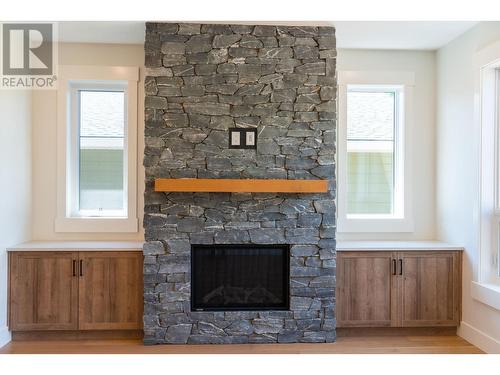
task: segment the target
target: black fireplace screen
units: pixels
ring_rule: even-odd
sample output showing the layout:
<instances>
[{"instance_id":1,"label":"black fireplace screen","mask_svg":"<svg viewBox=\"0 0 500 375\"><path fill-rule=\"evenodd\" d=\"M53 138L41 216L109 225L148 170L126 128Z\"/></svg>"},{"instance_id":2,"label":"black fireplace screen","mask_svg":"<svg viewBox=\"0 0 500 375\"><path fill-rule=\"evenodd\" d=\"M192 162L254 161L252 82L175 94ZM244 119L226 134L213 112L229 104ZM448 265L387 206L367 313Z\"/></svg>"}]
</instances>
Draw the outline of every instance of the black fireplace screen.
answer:
<instances>
[{"instance_id":1,"label":"black fireplace screen","mask_svg":"<svg viewBox=\"0 0 500 375\"><path fill-rule=\"evenodd\" d=\"M250 310L289 310L289 245L192 245L191 254L191 307L193 311Z\"/></svg>"}]
</instances>

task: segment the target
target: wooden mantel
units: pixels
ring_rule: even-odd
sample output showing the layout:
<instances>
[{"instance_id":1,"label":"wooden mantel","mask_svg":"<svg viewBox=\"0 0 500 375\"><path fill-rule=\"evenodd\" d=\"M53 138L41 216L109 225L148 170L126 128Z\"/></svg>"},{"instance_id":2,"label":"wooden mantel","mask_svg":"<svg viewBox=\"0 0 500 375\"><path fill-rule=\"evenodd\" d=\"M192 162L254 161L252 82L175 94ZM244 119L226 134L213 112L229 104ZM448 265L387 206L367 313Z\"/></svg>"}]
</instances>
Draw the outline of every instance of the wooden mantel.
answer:
<instances>
[{"instance_id":1,"label":"wooden mantel","mask_svg":"<svg viewBox=\"0 0 500 375\"><path fill-rule=\"evenodd\" d=\"M269 192L292 193L326 193L328 190L328 180L301 180L279 179L208 179L183 178L179 179L155 179L155 191L160 192L247 192L262 193Z\"/></svg>"}]
</instances>

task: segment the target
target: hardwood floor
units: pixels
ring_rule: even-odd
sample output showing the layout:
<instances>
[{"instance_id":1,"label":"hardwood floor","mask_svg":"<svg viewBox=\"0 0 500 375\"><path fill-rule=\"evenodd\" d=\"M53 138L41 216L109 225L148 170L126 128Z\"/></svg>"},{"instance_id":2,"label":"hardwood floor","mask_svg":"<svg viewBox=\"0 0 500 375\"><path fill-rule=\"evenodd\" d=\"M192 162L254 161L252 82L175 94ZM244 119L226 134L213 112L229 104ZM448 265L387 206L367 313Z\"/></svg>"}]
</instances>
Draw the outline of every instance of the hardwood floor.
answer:
<instances>
[{"instance_id":1,"label":"hardwood floor","mask_svg":"<svg viewBox=\"0 0 500 375\"><path fill-rule=\"evenodd\" d=\"M336 343L332 344L258 344L236 345L167 345L143 346L141 340L69 340L47 341L14 341L0 349L0 354L404 354L475 354L483 352L460 337L453 335L406 335L404 336L380 336L358 337L345 336L339 337Z\"/></svg>"}]
</instances>

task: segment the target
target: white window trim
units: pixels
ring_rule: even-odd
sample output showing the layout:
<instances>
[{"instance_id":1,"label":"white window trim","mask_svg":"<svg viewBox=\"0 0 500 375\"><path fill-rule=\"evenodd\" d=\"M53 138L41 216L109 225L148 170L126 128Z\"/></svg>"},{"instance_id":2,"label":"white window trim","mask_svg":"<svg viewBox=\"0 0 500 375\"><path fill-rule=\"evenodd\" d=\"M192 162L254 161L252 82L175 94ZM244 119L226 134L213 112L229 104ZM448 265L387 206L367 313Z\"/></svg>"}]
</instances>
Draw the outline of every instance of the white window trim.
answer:
<instances>
[{"instance_id":1,"label":"white window trim","mask_svg":"<svg viewBox=\"0 0 500 375\"><path fill-rule=\"evenodd\" d=\"M59 66L59 87L57 91L57 215L55 219L55 232L138 232L137 206L137 153L138 91L139 71L138 67L106 66ZM94 82L103 81L127 81L127 97L128 101L127 110L126 142L127 156L127 217L71 217L71 207L69 194L72 190L71 183L71 167L73 160L71 153L72 148L71 123L69 107L71 91L70 83L84 81Z\"/></svg>"},{"instance_id":2,"label":"white window trim","mask_svg":"<svg viewBox=\"0 0 500 375\"><path fill-rule=\"evenodd\" d=\"M413 98L414 72L364 71L339 71L339 80L338 91L339 104L338 111L339 115L338 134L338 163L337 167L338 185L337 197L338 217L338 224L337 229L339 233L355 232L360 233L387 232L413 232L412 191L412 165L411 154L412 108ZM347 89L348 85L402 86L404 97L404 115L402 127L402 148L399 152L403 160L403 164L399 169L403 175L400 179L404 180L402 189L403 211L399 217L380 215L374 215L370 217L364 216L356 218L347 216Z\"/></svg>"},{"instance_id":3,"label":"white window trim","mask_svg":"<svg viewBox=\"0 0 500 375\"><path fill-rule=\"evenodd\" d=\"M495 182L498 178L499 168L499 156L495 153L500 149L500 145L494 145L498 140L500 128L500 117L498 111L499 78L498 73L500 66L500 42L496 42L481 50L474 55L475 95L475 106L474 121L479 134L477 138L478 174L478 193L474 218L477 229L477 240L478 262L474 266L474 275L471 287L471 296L475 299L496 309L500 309L500 278L497 273L498 259L496 268L492 263L492 257L498 255L498 239L495 238L498 231L494 230L494 226L499 224L498 199L498 193Z\"/></svg>"}]
</instances>

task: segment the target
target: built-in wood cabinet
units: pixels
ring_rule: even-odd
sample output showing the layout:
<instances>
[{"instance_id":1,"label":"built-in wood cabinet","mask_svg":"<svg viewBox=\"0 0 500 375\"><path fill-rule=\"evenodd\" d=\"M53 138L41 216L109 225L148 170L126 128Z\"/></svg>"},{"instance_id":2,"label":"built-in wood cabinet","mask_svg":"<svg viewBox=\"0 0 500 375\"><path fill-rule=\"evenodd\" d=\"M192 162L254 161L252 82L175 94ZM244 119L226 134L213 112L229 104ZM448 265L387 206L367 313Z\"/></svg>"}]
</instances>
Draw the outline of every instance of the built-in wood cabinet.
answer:
<instances>
[{"instance_id":1,"label":"built-in wood cabinet","mask_svg":"<svg viewBox=\"0 0 500 375\"><path fill-rule=\"evenodd\" d=\"M142 325L143 299L142 258L141 254L126 252L81 252L79 256L80 266L79 291L79 329L93 330L98 329L140 329Z\"/></svg>"},{"instance_id":2,"label":"built-in wood cabinet","mask_svg":"<svg viewBox=\"0 0 500 375\"><path fill-rule=\"evenodd\" d=\"M65 330L78 329L78 313L77 309L78 297L78 279L76 275L76 269L78 257L78 253L72 252L21 252L10 255L10 324L11 330Z\"/></svg>"},{"instance_id":3,"label":"built-in wood cabinet","mask_svg":"<svg viewBox=\"0 0 500 375\"><path fill-rule=\"evenodd\" d=\"M44 251L30 251L9 252L9 327L13 331L60 330L103 330L142 329L143 291L142 253L134 251L90 251L86 252Z\"/></svg>"},{"instance_id":4,"label":"built-in wood cabinet","mask_svg":"<svg viewBox=\"0 0 500 375\"><path fill-rule=\"evenodd\" d=\"M348 256L338 253L337 274L338 285L337 292L337 319L342 321L345 325L368 326L391 326L393 317L391 304L393 292L392 263L393 256L391 252L353 253Z\"/></svg>"},{"instance_id":5,"label":"built-in wood cabinet","mask_svg":"<svg viewBox=\"0 0 500 375\"><path fill-rule=\"evenodd\" d=\"M461 269L460 262L460 252L403 252L398 255L401 260L402 272L400 279L401 323L402 327L423 326L454 326L459 324L460 312Z\"/></svg>"},{"instance_id":6,"label":"built-in wood cabinet","mask_svg":"<svg viewBox=\"0 0 500 375\"><path fill-rule=\"evenodd\" d=\"M336 310L338 327L418 327L441 326L458 326L460 317L461 265L461 251L403 251L399 252L383 251L348 251L338 253L337 262L337 297Z\"/></svg>"}]
</instances>

